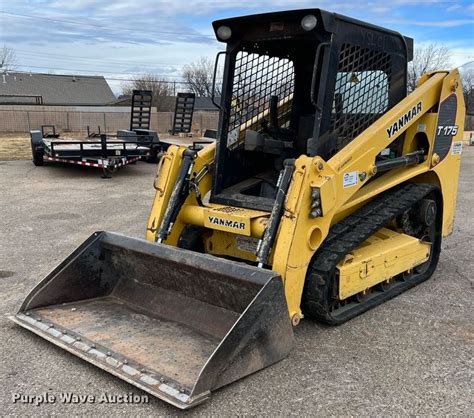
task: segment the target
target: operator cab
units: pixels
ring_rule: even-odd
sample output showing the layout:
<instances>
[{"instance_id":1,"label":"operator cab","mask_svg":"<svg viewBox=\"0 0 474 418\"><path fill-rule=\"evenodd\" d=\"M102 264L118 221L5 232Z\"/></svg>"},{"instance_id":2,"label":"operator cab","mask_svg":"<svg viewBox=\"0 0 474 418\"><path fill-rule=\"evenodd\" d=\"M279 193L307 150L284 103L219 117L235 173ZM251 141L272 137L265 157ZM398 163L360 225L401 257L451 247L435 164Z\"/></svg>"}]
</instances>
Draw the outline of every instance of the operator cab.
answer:
<instances>
[{"instance_id":1,"label":"operator cab","mask_svg":"<svg viewBox=\"0 0 474 418\"><path fill-rule=\"evenodd\" d=\"M215 21L213 25L218 40L227 44L226 51L217 56L216 65L221 54L225 56L216 157L216 168L210 202L260 210L270 211L275 197L278 178L284 160L305 154L311 156L318 155L327 160L346 145L406 95L407 62L412 59L412 40L392 31L319 9L306 9L249 16ZM392 145L390 153L397 154L400 147L399 143Z\"/></svg>"}]
</instances>

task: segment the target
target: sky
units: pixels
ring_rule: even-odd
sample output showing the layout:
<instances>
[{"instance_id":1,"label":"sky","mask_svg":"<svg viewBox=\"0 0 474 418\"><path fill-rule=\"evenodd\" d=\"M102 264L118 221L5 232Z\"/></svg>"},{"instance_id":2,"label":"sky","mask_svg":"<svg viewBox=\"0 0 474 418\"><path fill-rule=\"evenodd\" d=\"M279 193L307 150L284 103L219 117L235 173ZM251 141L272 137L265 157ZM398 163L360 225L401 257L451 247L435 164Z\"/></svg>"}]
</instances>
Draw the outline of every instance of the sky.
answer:
<instances>
[{"instance_id":1,"label":"sky","mask_svg":"<svg viewBox=\"0 0 474 418\"><path fill-rule=\"evenodd\" d=\"M168 80L179 80L183 65L195 61L204 56L214 59L215 54L224 47L215 40L212 30L211 21L222 18L281 10L316 7L353 17L395 30L415 39L415 46L437 43L447 46L452 52L452 65L459 66L474 59L474 1L462 0L386 0L382 1L326 0L186 0L0 0L0 47L6 45L15 51L18 70L25 71L62 74L104 75L116 94L120 93L124 81L142 73L155 73Z\"/></svg>"}]
</instances>

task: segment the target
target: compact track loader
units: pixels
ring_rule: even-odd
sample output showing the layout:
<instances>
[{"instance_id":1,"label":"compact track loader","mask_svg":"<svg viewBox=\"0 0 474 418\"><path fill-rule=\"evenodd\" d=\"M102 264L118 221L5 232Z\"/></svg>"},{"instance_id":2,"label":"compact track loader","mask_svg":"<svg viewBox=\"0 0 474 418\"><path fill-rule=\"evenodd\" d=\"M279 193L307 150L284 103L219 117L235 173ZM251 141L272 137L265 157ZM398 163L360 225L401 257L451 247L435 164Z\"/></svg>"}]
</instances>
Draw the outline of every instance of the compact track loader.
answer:
<instances>
[{"instance_id":1,"label":"compact track loader","mask_svg":"<svg viewBox=\"0 0 474 418\"><path fill-rule=\"evenodd\" d=\"M156 193L144 241L108 232L96 232L50 274L28 295L14 321L70 352L180 408L192 407L208 398L211 391L283 359L293 347L293 329L304 316L330 324L340 324L431 277L438 263L442 237L452 233L463 135L464 105L458 70L425 73L414 92L407 95L407 64L412 58L413 40L382 28L314 8L220 20L213 23L218 40L227 44L226 50L217 56L225 61L217 142L201 149L170 146L159 165L155 185Z\"/></svg>"}]
</instances>

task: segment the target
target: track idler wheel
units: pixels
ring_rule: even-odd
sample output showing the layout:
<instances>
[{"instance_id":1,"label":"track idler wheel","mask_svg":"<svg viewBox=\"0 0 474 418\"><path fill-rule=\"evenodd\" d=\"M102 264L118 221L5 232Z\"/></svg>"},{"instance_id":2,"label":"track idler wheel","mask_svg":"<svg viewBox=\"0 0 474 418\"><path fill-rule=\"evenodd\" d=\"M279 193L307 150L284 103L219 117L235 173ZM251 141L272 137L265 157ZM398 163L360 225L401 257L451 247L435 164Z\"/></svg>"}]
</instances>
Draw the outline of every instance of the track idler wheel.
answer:
<instances>
[{"instance_id":1,"label":"track idler wheel","mask_svg":"<svg viewBox=\"0 0 474 418\"><path fill-rule=\"evenodd\" d=\"M376 285L376 289L382 292L386 292L387 291L392 287L393 283L393 278L390 278Z\"/></svg>"},{"instance_id":2,"label":"track idler wheel","mask_svg":"<svg viewBox=\"0 0 474 418\"><path fill-rule=\"evenodd\" d=\"M400 274L398 277L399 280L404 282L410 280L413 276L413 269L411 269L401 273Z\"/></svg>"},{"instance_id":3,"label":"track idler wheel","mask_svg":"<svg viewBox=\"0 0 474 418\"><path fill-rule=\"evenodd\" d=\"M435 223L437 210L435 201L431 199L423 199L421 202L419 211L418 216L419 220L425 227L430 227Z\"/></svg>"},{"instance_id":4,"label":"track idler wheel","mask_svg":"<svg viewBox=\"0 0 474 418\"><path fill-rule=\"evenodd\" d=\"M358 293L355 295L354 296L355 301L359 303L363 303L369 296L372 291L372 288L368 288L363 291Z\"/></svg>"}]
</instances>

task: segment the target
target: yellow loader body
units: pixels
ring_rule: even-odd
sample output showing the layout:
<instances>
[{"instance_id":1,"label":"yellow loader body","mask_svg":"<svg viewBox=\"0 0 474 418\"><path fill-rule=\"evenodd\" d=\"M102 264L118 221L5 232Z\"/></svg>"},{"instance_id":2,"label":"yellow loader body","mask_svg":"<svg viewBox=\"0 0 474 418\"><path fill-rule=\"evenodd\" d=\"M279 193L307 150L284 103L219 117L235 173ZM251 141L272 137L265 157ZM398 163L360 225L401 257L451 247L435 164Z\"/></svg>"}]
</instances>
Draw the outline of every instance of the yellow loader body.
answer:
<instances>
[{"instance_id":1,"label":"yellow loader body","mask_svg":"<svg viewBox=\"0 0 474 418\"><path fill-rule=\"evenodd\" d=\"M457 179L459 175L461 154L457 150L462 146L463 130L459 129L452 141L449 152L441 159L434 150L435 133L438 125L438 115L428 111L454 94L460 103L455 125L462 126L465 117L461 83L458 70L448 72L435 72L425 75L421 80L417 89L327 162L319 157L300 156L296 161L295 169L285 205L285 210L272 256L271 269L282 276L290 318L302 318L301 298L308 266L313 255L327 236L331 226L374 197L406 181L430 183L439 187L443 197L442 236L452 234L457 192ZM254 261L256 244L263 235L270 214L256 211L215 204L198 205L195 196L191 194L184 204L166 244L176 246L185 224L205 227L214 231L206 240L206 253ZM161 222L178 173L184 147L172 146L162 160L155 182L156 195L148 223L147 239L154 242L156 238L157 227ZM368 183L378 172L374 163L376 156L400 135L406 134L404 154L416 150L419 132L424 133L430 142L430 153L425 157L424 162L414 167L394 170ZM210 145L199 152L194 168L196 174L205 166L213 166L216 145ZM306 215L310 211L312 187L320 190L323 216L312 220ZM411 111L417 114L391 137L387 136L387 130ZM199 185L201 196L210 192L212 181L212 172L208 172ZM348 173L362 174L366 177L350 187L344 187L344 176ZM379 265L373 273L381 283L385 277L385 266ZM421 263L426 259L422 253L416 262ZM244 241L243 237L254 237L253 246L251 240ZM213 223L214 217L221 221L221 225ZM394 255L398 252L397 248L392 248Z\"/></svg>"},{"instance_id":2,"label":"yellow loader body","mask_svg":"<svg viewBox=\"0 0 474 418\"><path fill-rule=\"evenodd\" d=\"M290 353L294 343L293 329L304 316L335 325L345 322L429 278L437 268L442 238L453 232L465 112L458 70L433 72L423 75L415 91L406 96L407 64L413 57L413 40L395 32L316 8L221 20L213 23L218 40L226 43L224 71L217 142L200 148L171 146L160 161L154 185L156 191L144 239L132 238L109 232L95 232L28 294L14 321L65 350L184 410L203 402L215 390L281 360Z\"/></svg>"}]
</instances>

